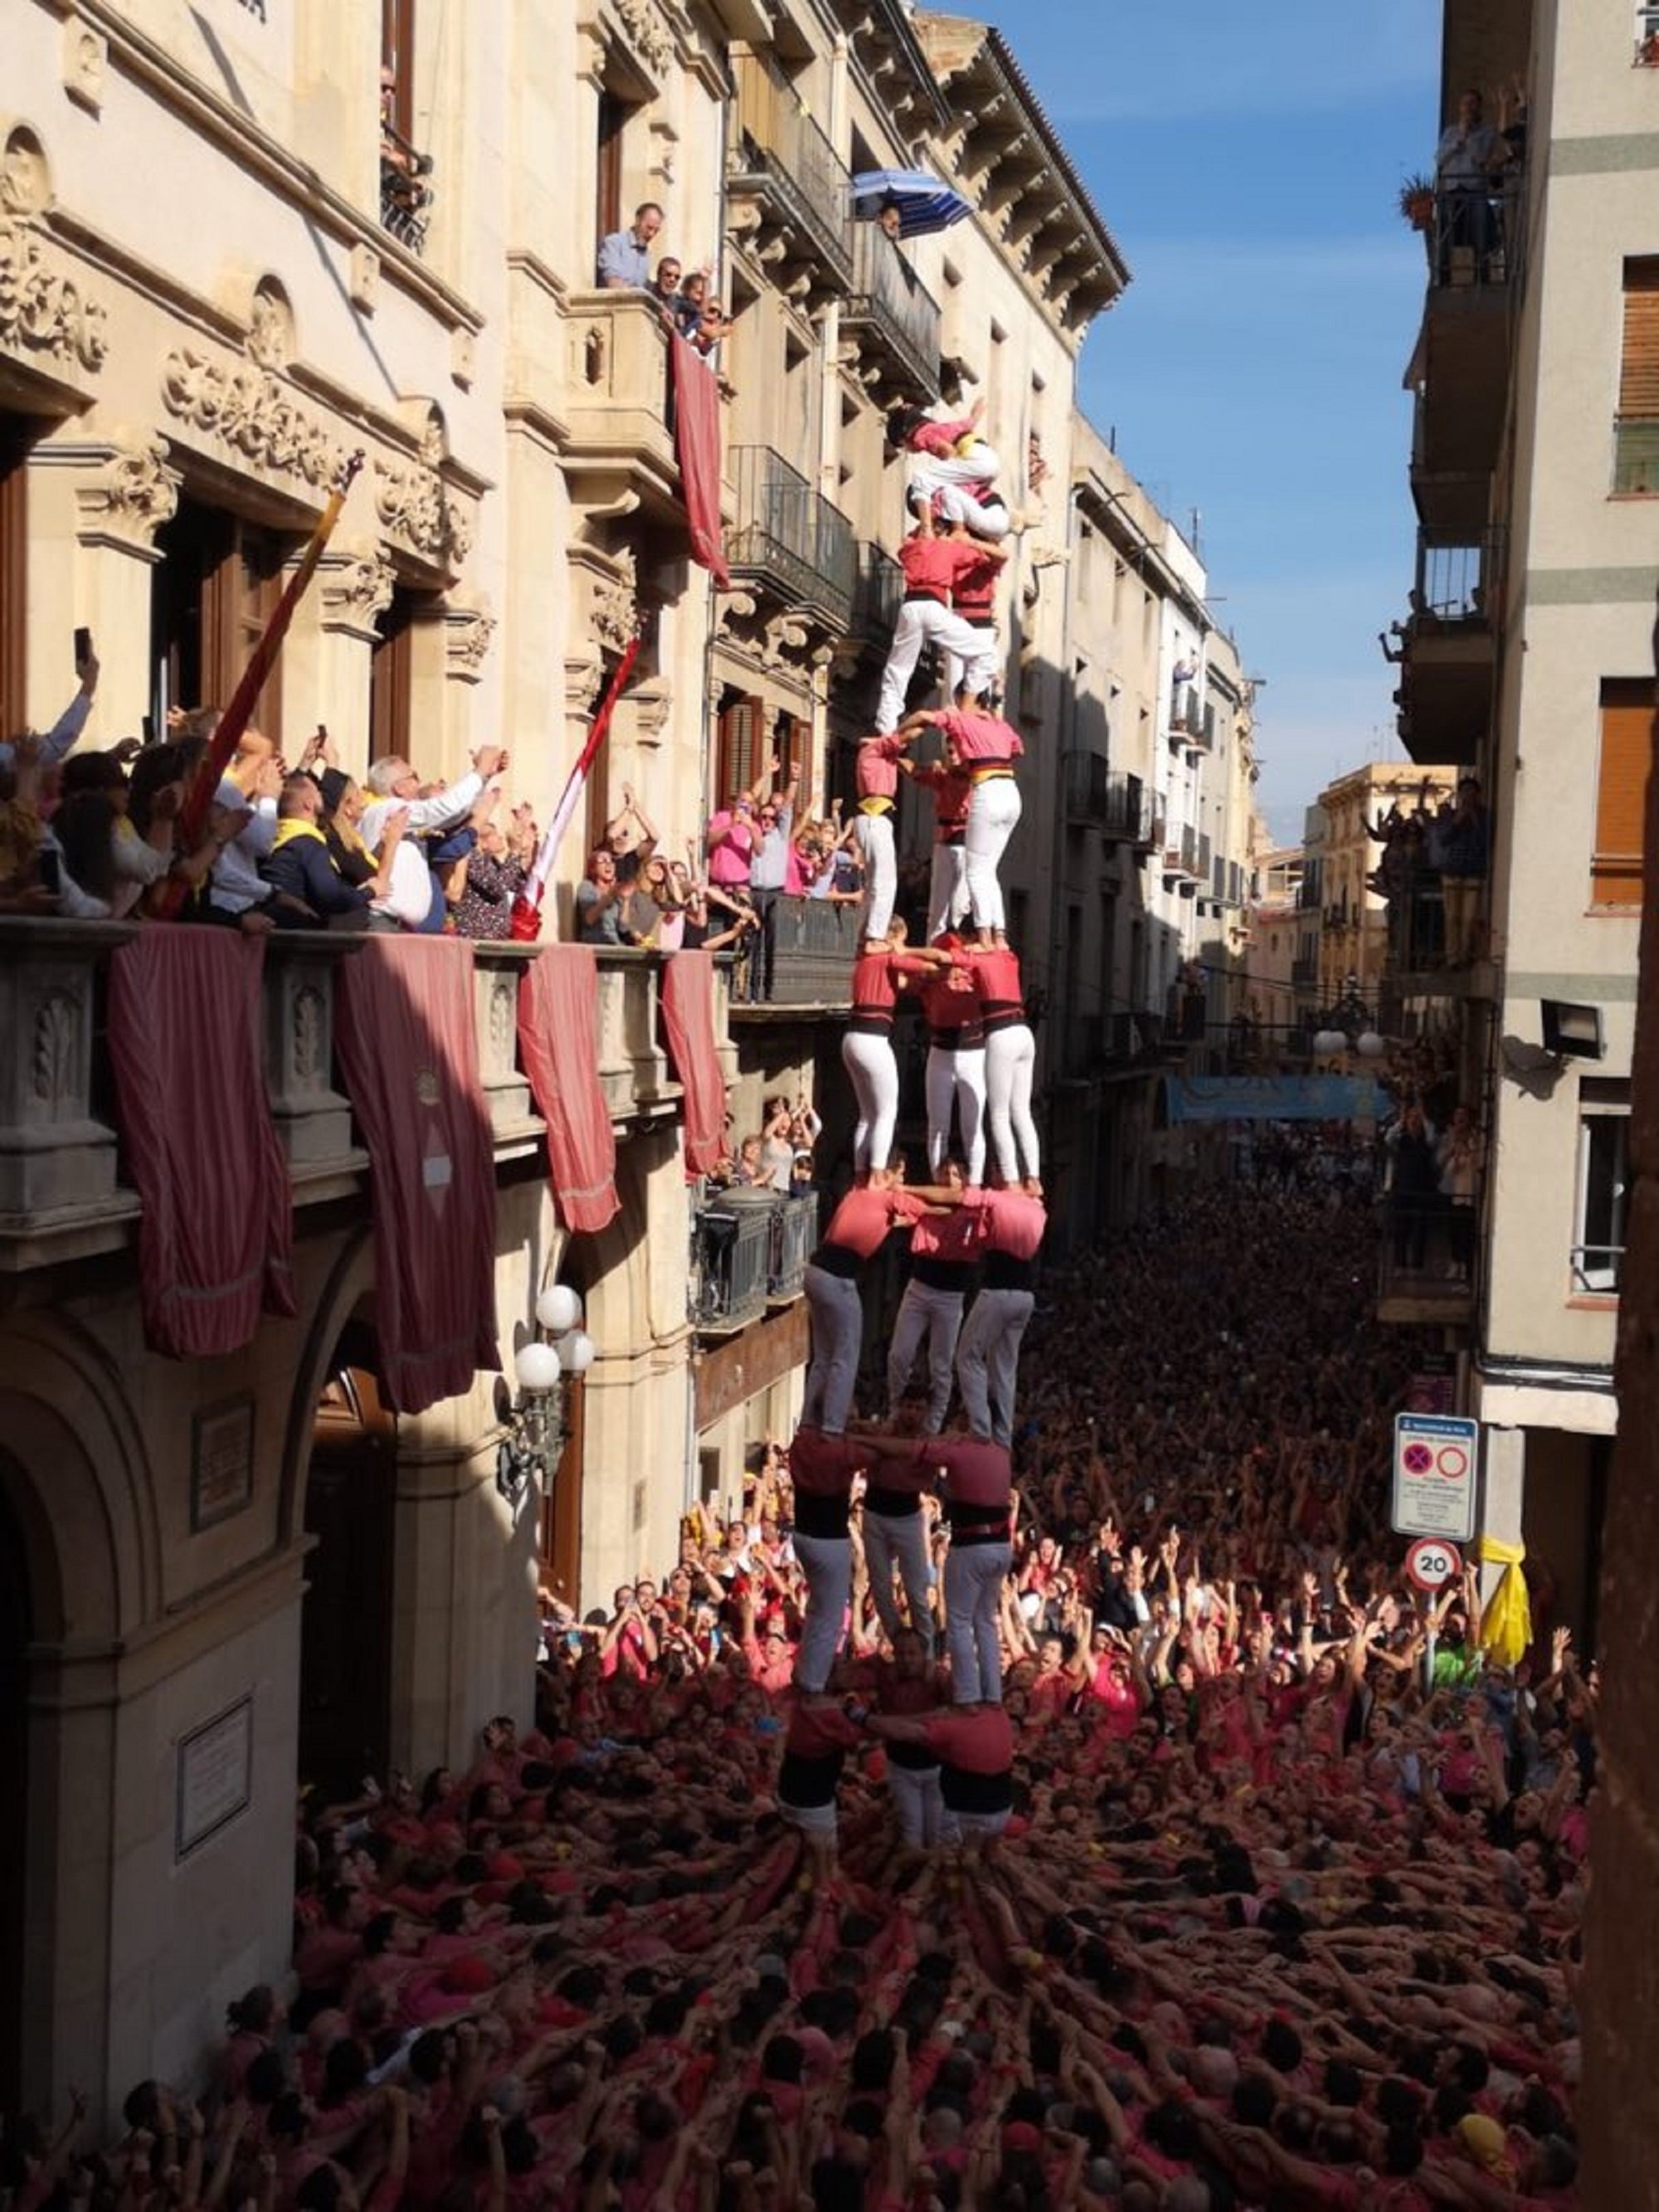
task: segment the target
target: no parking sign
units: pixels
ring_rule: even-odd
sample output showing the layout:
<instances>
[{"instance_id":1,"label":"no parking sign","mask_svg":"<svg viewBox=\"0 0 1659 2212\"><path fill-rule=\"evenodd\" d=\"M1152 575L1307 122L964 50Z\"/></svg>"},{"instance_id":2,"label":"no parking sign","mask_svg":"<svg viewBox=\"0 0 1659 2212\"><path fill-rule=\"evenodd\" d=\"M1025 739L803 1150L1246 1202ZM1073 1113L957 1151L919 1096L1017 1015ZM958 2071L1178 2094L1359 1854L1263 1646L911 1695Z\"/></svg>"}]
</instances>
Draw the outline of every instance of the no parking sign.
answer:
<instances>
[{"instance_id":1,"label":"no parking sign","mask_svg":"<svg viewBox=\"0 0 1659 2212\"><path fill-rule=\"evenodd\" d=\"M1479 1424L1472 1419L1399 1413L1395 1422L1391 1523L1396 1533L1467 1541L1474 1534Z\"/></svg>"}]
</instances>

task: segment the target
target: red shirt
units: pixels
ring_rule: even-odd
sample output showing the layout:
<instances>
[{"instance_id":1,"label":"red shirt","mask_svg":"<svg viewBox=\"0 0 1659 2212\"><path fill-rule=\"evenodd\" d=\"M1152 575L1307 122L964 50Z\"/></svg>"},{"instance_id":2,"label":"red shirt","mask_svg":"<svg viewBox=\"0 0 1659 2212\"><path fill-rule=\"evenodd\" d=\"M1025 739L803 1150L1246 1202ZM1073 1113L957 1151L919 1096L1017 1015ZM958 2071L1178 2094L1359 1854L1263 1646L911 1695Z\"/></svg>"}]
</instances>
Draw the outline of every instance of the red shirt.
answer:
<instances>
[{"instance_id":1,"label":"red shirt","mask_svg":"<svg viewBox=\"0 0 1659 2212\"><path fill-rule=\"evenodd\" d=\"M893 1226L901 1222L914 1222L924 1217L925 1202L901 1188L857 1188L848 1192L831 1216L823 1243L841 1246L865 1260L873 1257Z\"/></svg>"},{"instance_id":2,"label":"red shirt","mask_svg":"<svg viewBox=\"0 0 1659 2212\"><path fill-rule=\"evenodd\" d=\"M898 773L896 763L905 750L908 740L895 733L868 738L858 746L855 757L855 790L858 797L894 797L897 790Z\"/></svg>"},{"instance_id":3,"label":"red shirt","mask_svg":"<svg viewBox=\"0 0 1659 2212\"><path fill-rule=\"evenodd\" d=\"M948 1477L950 1506L1007 1509L1012 1496L1012 1465L1008 1449L991 1440L969 1437L936 1439L929 1448L929 1457ZM973 1517L983 1520L983 1512Z\"/></svg>"},{"instance_id":4,"label":"red shirt","mask_svg":"<svg viewBox=\"0 0 1659 2212\"><path fill-rule=\"evenodd\" d=\"M934 963L915 954L883 951L861 954L854 963L852 978L852 1000L854 1012L891 1012L896 1006L902 977L934 975Z\"/></svg>"},{"instance_id":5,"label":"red shirt","mask_svg":"<svg viewBox=\"0 0 1659 2212\"><path fill-rule=\"evenodd\" d=\"M907 593L924 592L947 605L957 577L981 559L976 550L961 542L938 537L912 536L900 547L897 558L905 578Z\"/></svg>"},{"instance_id":6,"label":"red shirt","mask_svg":"<svg viewBox=\"0 0 1659 2212\"><path fill-rule=\"evenodd\" d=\"M912 781L928 790L935 809L935 841L940 844L962 842L973 787L971 780L965 773L947 765L921 765L912 769Z\"/></svg>"},{"instance_id":7,"label":"red shirt","mask_svg":"<svg viewBox=\"0 0 1659 2212\"><path fill-rule=\"evenodd\" d=\"M930 1031L980 1030L980 1000L966 968L933 971L927 981L918 987L915 995ZM978 1034L961 1041L961 1048L970 1048L983 1042Z\"/></svg>"},{"instance_id":8,"label":"red shirt","mask_svg":"<svg viewBox=\"0 0 1659 2212\"><path fill-rule=\"evenodd\" d=\"M1018 732L1000 716L981 711L946 709L937 716L937 726L950 744L956 760L965 765L1008 763L1022 757L1025 748Z\"/></svg>"},{"instance_id":9,"label":"red shirt","mask_svg":"<svg viewBox=\"0 0 1659 2212\"><path fill-rule=\"evenodd\" d=\"M849 1491L854 1474L869 1463L869 1449L860 1439L826 1434L815 1427L804 1425L798 1428L788 1451L791 1482L797 1492L817 1496L836 1496Z\"/></svg>"},{"instance_id":10,"label":"red shirt","mask_svg":"<svg viewBox=\"0 0 1659 2212\"><path fill-rule=\"evenodd\" d=\"M920 1439L896 1453L878 1453L868 1458L867 1479L870 1492L900 1492L918 1496L928 1486L931 1468L927 1449L931 1439Z\"/></svg>"},{"instance_id":11,"label":"red shirt","mask_svg":"<svg viewBox=\"0 0 1659 2212\"><path fill-rule=\"evenodd\" d=\"M939 458L951 458L959 441L974 434L975 424L970 417L942 420L925 419L912 431L907 442L910 450Z\"/></svg>"},{"instance_id":12,"label":"red shirt","mask_svg":"<svg viewBox=\"0 0 1659 2212\"><path fill-rule=\"evenodd\" d=\"M992 621L996 589L1002 563L988 559L975 548L976 557L973 568L959 577L952 594L955 610L964 620L982 624Z\"/></svg>"},{"instance_id":13,"label":"red shirt","mask_svg":"<svg viewBox=\"0 0 1659 2212\"><path fill-rule=\"evenodd\" d=\"M1004 1190L971 1189L964 1194L963 1210L977 1217L987 1249L1026 1261L1036 1258L1046 1230L1046 1209L1042 1201L1021 1193Z\"/></svg>"},{"instance_id":14,"label":"red shirt","mask_svg":"<svg viewBox=\"0 0 1659 2212\"><path fill-rule=\"evenodd\" d=\"M1006 947L975 951L966 962L967 971L983 1001L1000 1006L1015 1005L1023 1006L1023 986L1018 955Z\"/></svg>"},{"instance_id":15,"label":"red shirt","mask_svg":"<svg viewBox=\"0 0 1659 2212\"><path fill-rule=\"evenodd\" d=\"M935 1259L950 1264L972 1265L983 1238L981 1212L964 1204L939 1215L928 1214L915 1224L911 1243L912 1259Z\"/></svg>"},{"instance_id":16,"label":"red shirt","mask_svg":"<svg viewBox=\"0 0 1659 2212\"><path fill-rule=\"evenodd\" d=\"M944 1762L964 1772L989 1775L1005 1772L1012 1766L1013 1729L1006 1709L999 1705L943 1710L924 1723L927 1746Z\"/></svg>"}]
</instances>

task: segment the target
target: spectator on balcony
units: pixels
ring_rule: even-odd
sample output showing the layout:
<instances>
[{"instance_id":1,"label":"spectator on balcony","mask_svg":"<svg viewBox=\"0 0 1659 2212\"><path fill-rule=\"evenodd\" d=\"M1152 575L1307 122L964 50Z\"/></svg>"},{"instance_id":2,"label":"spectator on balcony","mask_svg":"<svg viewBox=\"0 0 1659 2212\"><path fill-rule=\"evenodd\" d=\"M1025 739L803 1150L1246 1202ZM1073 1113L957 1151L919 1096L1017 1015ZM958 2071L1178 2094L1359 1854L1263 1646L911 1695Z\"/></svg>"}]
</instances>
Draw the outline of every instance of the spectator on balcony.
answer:
<instances>
[{"instance_id":1,"label":"spectator on balcony","mask_svg":"<svg viewBox=\"0 0 1659 2212\"><path fill-rule=\"evenodd\" d=\"M8 749L8 767L0 773L0 893L7 899L6 911L52 911L55 903L55 893L38 883L38 865L45 832L40 810L45 770L42 741L31 735L20 735Z\"/></svg>"},{"instance_id":2,"label":"spectator on balcony","mask_svg":"<svg viewBox=\"0 0 1659 2212\"><path fill-rule=\"evenodd\" d=\"M377 878L378 865L363 842L359 829L367 800L356 780L331 764L314 773L324 803L318 823L334 866L347 883L360 886Z\"/></svg>"},{"instance_id":3,"label":"spectator on balcony","mask_svg":"<svg viewBox=\"0 0 1659 2212\"><path fill-rule=\"evenodd\" d=\"M1455 121L1443 132L1437 152L1437 179L1439 215L1438 282L1449 282L1453 251L1465 247L1473 250L1478 282L1495 244L1491 197L1493 175L1509 161L1509 146L1485 119L1483 95L1473 87L1460 94Z\"/></svg>"},{"instance_id":4,"label":"spectator on balcony","mask_svg":"<svg viewBox=\"0 0 1659 2212\"><path fill-rule=\"evenodd\" d=\"M1456 1106L1436 1149L1439 1173L1438 1193L1446 1221L1449 1248L1448 1275L1455 1280L1468 1281L1474 1258L1480 1186L1485 1165L1485 1141L1471 1109L1462 1104Z\"/></svg>"},{"instance_id":5,"label":"spectator on balcony","mask_svg":"<svg viewBox=\"0 0 1659 2212\"><path fill-rule=\"evenodd\" d=\"M683 331L679 302L680 289L683 273L682 264L677 257L665 255L658 263L651 280L650 290L657 304L665 327L671 331Z\"/></svg>"},{"instance_id":6,"label":"spectator on balcony","mask_svg":"<svg viewBox=\"0 0 1659 2212\"><path fill-rule=\"evenodd\" d=\"M507 830L495 817L495 791L484 793L473 816L477 842L466 862L464 882L454 911L455 933L479 941L504 941L511 937L514 902L523 890L538 845L538 831L532 811L526 803L513 808Z\"/></svg>"},{"instance_id":7,"label":"spectator on balcony","mask_svg":"<svg viewBox=\"0 0 1659 2212\"><path fill-rule=\"evenodd\" d=\"M720 347L728 328L728 319L721 303L713 299L706 299L702 306L695 328L687 331L686 336L694 350L714 368Z\"/></svg>"},{"instance_id":8,"label":"spectator on balcony","mask_svg":"<svg viewBox=\"0 0 1659 2212\"><path fill-rule=\"evenodd\" d=\"M244 730L214 795L217 805L246 817L242 828L216 860L205 896L205 919L230 922L264 905L269 895L260 866L272 849L277 825L277 797L283 787L284 766L274 740L252 726ZM185 715L176 727L180 737L210 741L222 714L219 708L203 708ZM314 739L300 763L302 769L313 766L321 755Z\"/></svg>"},{"instance_id":9,"label":"spectator on balcony","mask_svg":"<svg viewBox=\"0 0 1659 2212\"><path fill-rule=\"evenodd\" d=\"M704 307L707 303L709 273L705 268L685 273L674 303L676 326L683 336L690 338L701 325Z\"/></svg>"},{"instance_id":10,"label":"spectator on balcony","mask_svg":"<svg viewBox=\"0 0 1659 2212\"><path fill-rule=\"evenodd\" d=\"M1446 957L1449 965L1467 965L1482 957L1480 908L1490 859L1490 818L1477 778L1471 775L1461 778L1449 820L1443 825L1439 843L1442 892L1445 915Z\"/></svg>"},{"instance_id":11,"label":"spectator on balcony","mask_svg":"<svg viewBox=\"0 0 1659 2212\"><path fill-rule=\"evenodd\" d=\"M602 840L616 859L617 880L628 891L632 890L658 845L658 831L637 805L631 785L622 785L623 808L607 823Z\"/></svg>"},{"instance_id":12,"label":"spectator on balcony","mask_svg":"<svg viewBox=\"0 0 1659 2212\"><path fill-rule=\"evenodd\" d=\"M936 533L930 511L924 507L914 533L906 539L897 556L906 586L882 679L876 719L877 733L885 735L899 728L908 687L925 645L956 657L967 670L966 684L975 693L988 692L996 675L994 648L952 610L951 597L957 578L975 569L981 556L980 550Z\"/></svg>"},{"instance_id":13,"label":"spectator on balcony","mask_svg":"<svg viewBox=\"0 0 1659 2212\"><path fill-rule=\"evenodd\" d=\"M402 808L392 807L383 822L378 862L374 874L363 881L351 882L337 866L320 823L326 803L319 780L298 771L284 780L277 805L277 821L271 849L262 863L263 880L307 926L334 929L370 927L375 902L386 897L406 825Z\"/></svg>"},{"instance_id":14,"label":"spectator on balcony","mask_svg":"<svg viewBox=\"0 0 1659 2212\"><path fill-rule=\"evenodd\" d=\"M607 845L597 846L588 856L587 872L574 894L577 941L592 945L614 947L639 945L639 937L623 919L625 893L618 878L617 861Z\"/></svg>"},{"instance_id":15,"label":"spectator on balcony","mask_svg":"<svg viewBox=\"0 0 1659 2212\"><path fill-rule=\"evenodd\" d=\"M729 893L740 890L747 893L750 884L753 858L761 841L757 816L760 796L766 786L763 781L730 796L726 805L709 817L703 841L708 883Z\"/></svg>"},{"instance_id":16,"label":"spectator on balcony","mask_svg":"<svg viewBox=\"0 0 1659 2212\"><path fill-rule=\"evenodd\" d=\"M1389 1196L1393 1228L1392 1242L1395 1266L1407 1272L1420 1273L1425 1266L1430 1228L1439 1208L1440 1163L1437 1153L1437 1133L1415 1100L1405 1103L1397 1119L1385 1133L1384 1144L1390 1160Z\"/></svg>"},{"instance_id":17,"label":"spectator on balcony","mask_svg":"<svg viewBox=\"0 0 1659 2212\"><path fill-rule=\"evenodd\" d=\"M488 781L505 772L508 755L501 747L483 746L474 751L472 771L449 786L423 787L406 757L391 755L370 764L366 781L370 796L358 826L366 849L379 857L386 821L395 809L404 810L404 832L393 852L387 890L375 900L375 911L403 928L422 933L441 933L447 915L443 895L418 840L426 835L465 824Z\"/></svg>"},{"instance_id":18,"label":"spectator on balcony","mask_svg":"<svg viewBox=\"0 0 1659 2212\"><path fill-rule=\"evenodd\" d=\"M637 206L631 227L605 235L599 244L596 264L596 283L602 288L651 290L650 246L665 220L661 204L648 201Z\"/></svg>"},{"instance_id":19,"label":"spectator on balcony","mask_svg":"<svg viewBox=\"0 0 1659 2212\"><path fill-rule=\"evenodd\" d=\"M783 784L759 800L754 818L756 838L750 854L749 884L751 902L761 926L753 935L748 978L748 995L752 1001L769 1000L772 994L775 959L774 909L778 897L787 891L798 780L792 764Z\"/></svg>"},{"instance_id":20,"label":"spectator on balcony","mask_svg":"<svg viewBox=\"0 0 1659 2212\"><path fill-rule=\"evenodd\" d=\"M36 755L44 770L64 760L79 739L88 719L99 682L100 662L90 649L78 665L80 683L73 700L52 728L43 734L27 733L38 750ZM0 744L0 777L13 766L15 748L21 739ZM115 750L125 758L139 750L138 740L129 739Z\"/></svg>"},{"instance_id":21,"label":"spectator on balcony","mask_svg":"<svg viewBox=\"0 0 1659 2212\"><path fill-rule=\"evenodd\" d=\"M728 896L710 884L693 881L687 886L681 941L683 949L716 952L740 946L759 926L758 919L741 892Z\"/></svg>"}]
</instances>

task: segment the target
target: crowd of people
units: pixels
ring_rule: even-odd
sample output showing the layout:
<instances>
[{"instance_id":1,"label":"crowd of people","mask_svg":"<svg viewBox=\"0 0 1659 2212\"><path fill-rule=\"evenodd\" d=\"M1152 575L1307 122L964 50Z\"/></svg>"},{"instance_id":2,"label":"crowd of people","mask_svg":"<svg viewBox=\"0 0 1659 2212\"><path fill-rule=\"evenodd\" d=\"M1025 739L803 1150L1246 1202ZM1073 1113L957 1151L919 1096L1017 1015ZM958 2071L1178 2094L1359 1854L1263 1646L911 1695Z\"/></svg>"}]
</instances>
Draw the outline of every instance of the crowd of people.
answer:
<instances>
[{"instance_id":1,"label":"crowd of people","mask_svg":"<svg viewBox=\"0 0 1659 2212\"><path fill-rule=\"evenodd\" d=\"M949 1512L924 1499L927 1578L884 1626L867 1490L852 1503L854 1576L816 1748L799 1738L807 1593L799 1448L767 1449L739 1517L688 1520L678 1559L583 1623L548 1601L535 1731L493 1722L470 1771L387 1779L303 1819L294 1984L234 2004L211 2086L136 2084L111 2148L26 2126L4 2137L9 2212L173 2206L883 2208L1513 2208L1574 2203L1575 1984L1596 1685L1536 1586L1533 1644L1507 1665L1481 1652L1479 1585L1463 1579L1431 1607L1403 1588L1382 1504L1389 1420L1408 1387L1413 1346L1368 1319L1362 1221L1309 1197L1233 1187L1048 1276L1022 1370L1012 1559L995 1616L1012 1786L1004 1832L931 1849L924 1824L950 1735ZM815 1759L837 1766L835 1847L784 1802Z\"/></svg>"}]
</instances>

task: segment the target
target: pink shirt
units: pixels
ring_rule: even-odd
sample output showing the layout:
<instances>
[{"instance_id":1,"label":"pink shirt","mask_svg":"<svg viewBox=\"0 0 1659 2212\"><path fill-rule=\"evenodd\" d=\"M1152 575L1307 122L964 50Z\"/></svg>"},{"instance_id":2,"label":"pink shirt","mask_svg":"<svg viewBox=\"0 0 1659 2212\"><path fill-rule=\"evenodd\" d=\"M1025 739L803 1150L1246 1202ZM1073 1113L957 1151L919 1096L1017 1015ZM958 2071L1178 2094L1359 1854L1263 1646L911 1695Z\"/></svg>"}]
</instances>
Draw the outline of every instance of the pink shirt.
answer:
<instances>
[{"instance_id":1,"label":"pink shirt","mask_svg":"<svg viewBox=\"0 0 1659 2212\"><path fill-rule=\"evenodd\" d=\"M963 1194L963 1210L979 1217L987 1249L1023 1260L1032 1260L1037 1255L1046 1229L1046 1210L1042 1201L1021 1193L1004 1190L969 1190Z\"/></svg>"},{"instance_id":2,"label":"pink shirt","mask_svg":"<svg viewBox=\"0 0 1659 2212\"><path fill-rule=\"evenodd\" d=\"M749 884L751 858L758 840L750 814L727 809L719 811L709 819L706 838L709 880L724 887Z\"/></svg>"},{"instance_id":3,"label":"pink shirt","mask_svg":"<svg viewBox=\"0 0 1659 2212\"><path fill-rule=\"evenodd\" d=\"M855 790L859 799L884 797L891 799L896 793L899 775L896 764L905 750L907 740L896 733L868 738L858 746L855 757Z\"/></svg>"},{"instance_id":4,"label":"pink shirt","mask_svg":"<svg viewBox=\"0 0 1659 2212\"><path fill-rule=\"evenodd\" d=\"M937 726L946 738L956 760L969 767L979 763L1009 763L1022 757L1025 748L1018 732L999 715L979 711L951 708L944 711L937 716Z\"/></svg>"},{"instance_id":5,"label":"pink shirt","mask_svg":"<svg viewBox=\"0 0 1659 2212\"><path fill-rule=\"evenodd\" d=\"M823 1243L843 1247L865 1260L877 1253L892 1227L902 1222L915 1222L925 1215L924 1202L900 1188L857 1188L847 1193L828 1223Z\"/></svg>"},{"instance_id":6,"label":"pink shirt","mask_svg":"<svg viewBox=\"0 0 1659 2212\"><path fill-rule=\"evenodd\" d=\"M969 417L942 420L924 420L911 432L908 443L911 451L943 458L951 457L958 441L974 433L975 425Z\"/></svg>"},{"instance_id":7,"label":"pink shirt","mask_svg":"<svg viewBox=\"0 0 1659 2212\"><path fill-rule=\"evenodd\" d=\"M898 562L904 574L907 592L926 592L946 603L958 575L975 563L981 557L976 550L963 542L943 538L918 536L907 538L898 550Z\"/></svg>"}]
</instances>

